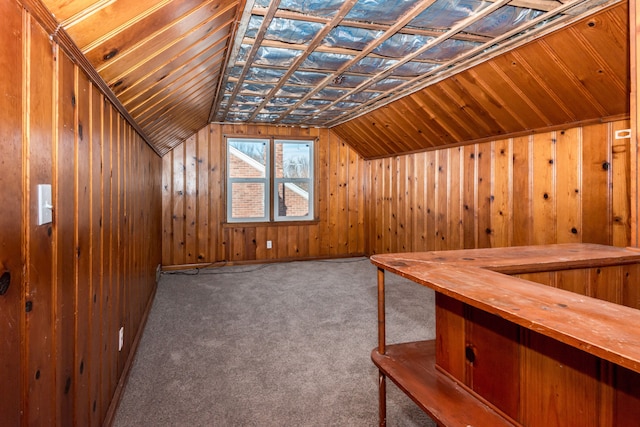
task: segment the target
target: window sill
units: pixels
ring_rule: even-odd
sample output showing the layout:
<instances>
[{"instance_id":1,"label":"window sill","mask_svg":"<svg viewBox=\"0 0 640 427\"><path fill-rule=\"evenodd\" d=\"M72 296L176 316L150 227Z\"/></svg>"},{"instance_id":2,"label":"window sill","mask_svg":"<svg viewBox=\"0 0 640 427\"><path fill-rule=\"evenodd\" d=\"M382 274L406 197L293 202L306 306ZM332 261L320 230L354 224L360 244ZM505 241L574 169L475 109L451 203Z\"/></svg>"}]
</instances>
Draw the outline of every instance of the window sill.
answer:
<instances>
[{"instance_id":1,"label":"window sill","mask_svg":"<svg viewBox=\"0 0 640 427\"><path fill-rule=\"evenodd\" d=\"M257 227L267 227L290 226L305 226L316 225L320 223L320 220L314 219L315 220L293 221L284 221L262 222L223 222L222 224L223 228L234 228Z\"/></svg>"}]
</instances>

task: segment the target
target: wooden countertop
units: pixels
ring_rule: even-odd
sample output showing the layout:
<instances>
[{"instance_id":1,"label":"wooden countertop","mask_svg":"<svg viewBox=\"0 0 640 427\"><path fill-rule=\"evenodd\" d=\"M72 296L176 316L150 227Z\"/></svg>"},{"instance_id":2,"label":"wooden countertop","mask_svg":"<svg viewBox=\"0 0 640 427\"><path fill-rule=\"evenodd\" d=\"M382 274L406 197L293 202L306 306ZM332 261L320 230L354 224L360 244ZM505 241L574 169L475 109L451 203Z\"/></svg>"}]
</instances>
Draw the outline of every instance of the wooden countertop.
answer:
<instances>
[{"instance_id":1,"label":"wooden countertop","mask_svg":"<svg viewBox=\"0 0 640 427\"><path fill-rule=\"evenodd\" d=\"M640 372L640 310L635 309L505 275L499 273L520 273L625 264L640 262L640 250L585 244L558 245L416 253L375 255L371 257L372 262L379 267L395 273L482 310L497 315L521 326L538 332L636 372Z\"/></svg>"}]
</instances>

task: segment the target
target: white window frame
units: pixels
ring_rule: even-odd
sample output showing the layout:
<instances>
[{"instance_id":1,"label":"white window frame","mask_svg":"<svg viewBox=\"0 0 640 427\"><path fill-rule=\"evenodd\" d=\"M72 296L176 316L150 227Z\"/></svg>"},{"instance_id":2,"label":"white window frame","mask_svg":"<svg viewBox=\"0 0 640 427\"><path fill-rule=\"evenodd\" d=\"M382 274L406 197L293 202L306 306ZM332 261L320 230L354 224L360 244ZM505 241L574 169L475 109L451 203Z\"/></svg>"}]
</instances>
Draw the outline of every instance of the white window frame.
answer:
<instances>
[{"instance_id":1,"label":"white window frame","mask_svg":"<svg viewBox=\"0 0 640 427\"><path fill-rule=\"evenodd\" d=\"M314 191L315 183L314 179L315 173L315 139L299 139L236 137L226 137L226 222L233 223L278 222L311 221L315 220L315 196ZM309 178L275 178L275 146L279 143L286 144L290 143L305 144L309 146ZM230 171L231 154L234 149L230 146L232 142L264 143L266 147L266 166L250 158L244 159L248 162L255 162L256 168L265 167L264 178L232 178ZM232 189L234 183L261 183L265 186L264 199L265 217L233 217L233 193ZM309 211L306 216L284 216L278 215L278 186L283 183L288 189L298 193L305 192L295 183L307 183L309 190L307 195Z\"/></svg>"},{"instance_id":2,"label":"white window frame","mask_svg":"<svg viewBox=\"0 0 640 427\"><path fill-rule=\"evenodd\" d=\"M314 196L313 192L314 184L314 140L298 140L276 139L273 144L304 144L309 146L309 177L305 178L276 178L275 173L273 178L274 192L273 201L274 221L280 222L283 221L308 221L314 219ZM309 190L306 196L308 203L308 213L304 216L282 216L278 215L277 194L277 190L281 184L304 197L300 191L300 187L296 185L298 183L307 183ZM276 153L275 146L273 152Z\"/></svg>"},{"instance_id":3,"label":"white window frame","mask_svg":"<svg viewBox=\"0 0 640 427\"><path fill-rule=\"evenodd\" d=\"M250 138L227 138L226 144L227 154L226 164L227 178L227 222L266 222L270 220L270 214L271 210L270 201L270 179L271 173L270 168L271 160L270 148L271 144L269 139ZM255 163L256 168L264 168L264 177L257 177L243 178L231 177L230 170L230 163L232 151L237 149L230 147L233 142L261 143L265 144L266 154L266 164L264 165L257 161L249 158L245 161ZM243 217L233 218L233 193L232 189L234 183L262 183L264 186L264 217Z\"/></svg>"}]
</instances>

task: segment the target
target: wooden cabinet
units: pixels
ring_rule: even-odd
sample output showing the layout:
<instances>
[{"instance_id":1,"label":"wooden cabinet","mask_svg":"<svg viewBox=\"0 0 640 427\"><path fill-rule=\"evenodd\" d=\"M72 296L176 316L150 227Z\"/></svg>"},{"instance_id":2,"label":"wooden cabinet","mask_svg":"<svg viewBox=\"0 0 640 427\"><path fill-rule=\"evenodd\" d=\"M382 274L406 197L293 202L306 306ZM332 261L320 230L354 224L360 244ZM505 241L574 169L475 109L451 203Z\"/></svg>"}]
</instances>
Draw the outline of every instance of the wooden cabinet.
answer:
<instances>
[{"instance_id":1,"label":"wooden cabinet","mask_svg":"<svg viewBox=\"0 0 640 427\"><path fill-rule=\"evenodd\" d=\"M386 377L390 378L439 424L469 426L523 425L528 426L635 426L640 418L640 308L638 289L640 251L592 244L562 244L553 245L421 253L376 255L370 258L378 268L379 345L371 354L380 371L380 425L386 425ZM385 325L385 272L393 272L436 290L436 340L386 346Z\"/></svg>"}]
</instances>

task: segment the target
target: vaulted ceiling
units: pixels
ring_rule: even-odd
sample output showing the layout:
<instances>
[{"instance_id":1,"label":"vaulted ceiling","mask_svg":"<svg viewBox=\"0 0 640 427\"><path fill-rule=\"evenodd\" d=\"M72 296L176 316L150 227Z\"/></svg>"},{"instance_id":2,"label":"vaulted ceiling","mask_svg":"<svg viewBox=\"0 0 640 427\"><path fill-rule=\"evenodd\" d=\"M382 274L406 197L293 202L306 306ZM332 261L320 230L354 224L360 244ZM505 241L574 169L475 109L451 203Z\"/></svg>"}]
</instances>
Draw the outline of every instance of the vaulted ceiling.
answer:
<instances>
[{"instance_id":1,"label":"vaulted ceiling","mask_svg":"<svg viewBox=\"0 0 640 427\"><path fill-rule=\"evenodd\" d=\"M331 127L366 158L396 154L629 113L628 11L624 0L162 0L41 0L58 26L52 38L72 40L78 56L99 78L159 154L164 154L210 122L219 122Z\"/></svg>"}]
</instances>

